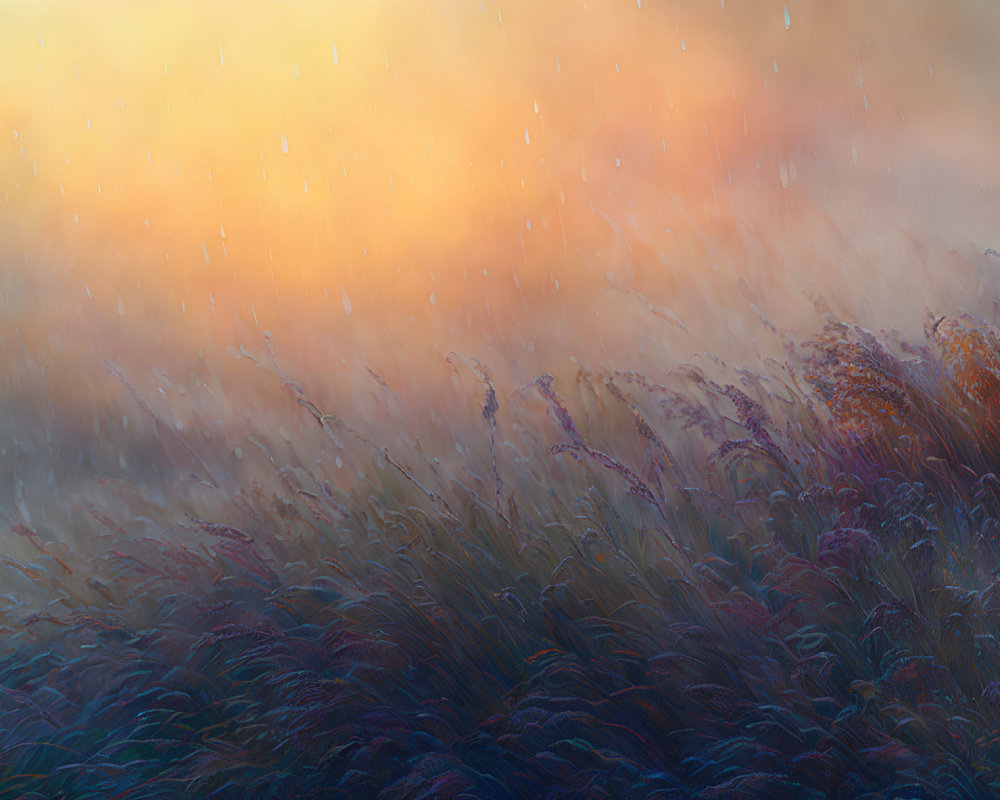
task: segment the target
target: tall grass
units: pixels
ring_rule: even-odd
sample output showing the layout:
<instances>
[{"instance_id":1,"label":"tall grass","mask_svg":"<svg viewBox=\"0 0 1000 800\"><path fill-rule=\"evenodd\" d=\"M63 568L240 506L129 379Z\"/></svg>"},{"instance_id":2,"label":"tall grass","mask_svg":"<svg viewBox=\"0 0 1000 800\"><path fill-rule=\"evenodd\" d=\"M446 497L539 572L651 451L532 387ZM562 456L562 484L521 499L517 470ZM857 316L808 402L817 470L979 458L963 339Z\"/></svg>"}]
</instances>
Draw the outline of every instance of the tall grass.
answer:
<instances>
[{"instance_id":1,"label":"tall grass","mask_svg":"<svg viewBox=\"0 0 1000 800\"><path fill-rule=\"evenodd\" d=\"M406 430L406 401L373 372L371 404L388 423L368 427L325 407L265 353L256 358L278 405L290 402L303 430L257 428L238 470L192 436L164 432L148 458L173 458L179 478L161 495L144 480L108 480L67 517L74 531L42 532L20 522L11 529L27 556L3 556L0 671L0 796L32 798L274 797L489 798L989 798L1000 792L1000 477L996 408L1000 346L996 333L966 315L929 320L926 340L913 343L830 318L816 335L755 372L707 360L664 374L581 369L574 383L543 374L506 397L492 382L488 363L452 355L454 385L441 401L477 409L476 427L446 416L433 443ZM156 417L155 406L122 371L115 372L143 413Z\"/></svg>"}]
</instances>

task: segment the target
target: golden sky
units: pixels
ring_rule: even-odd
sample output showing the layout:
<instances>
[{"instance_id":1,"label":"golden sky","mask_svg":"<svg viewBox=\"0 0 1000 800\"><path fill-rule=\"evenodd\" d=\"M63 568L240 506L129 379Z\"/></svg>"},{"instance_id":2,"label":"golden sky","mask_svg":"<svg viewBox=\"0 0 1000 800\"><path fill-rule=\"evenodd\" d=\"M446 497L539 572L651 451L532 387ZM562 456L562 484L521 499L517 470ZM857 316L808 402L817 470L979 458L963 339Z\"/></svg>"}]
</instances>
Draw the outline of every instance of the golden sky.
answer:
<instances>
[{"instance_id":1,"label":"golden sky","mask_svg":"<svg viewBox=\"0 0 1000 800\"><path fill-rule=\"evenodd\" d=\"M0 280L8 323L0 332L15 388L49 362L49 380L76 387L102 357L142 364L233 344L255 347L264 328L308 368L346 358L420 366L455 348L475 353L523 378L554 360L652 359L704 349L775 350L761 316L786 329L812 307L805 295L822 293L869 324L918 325L924 306L973 302L991 265L980 255L996 238L997 6L988 2L608 2L572 0L481 2L0 2Z\"/></svg>"}]
</instances>

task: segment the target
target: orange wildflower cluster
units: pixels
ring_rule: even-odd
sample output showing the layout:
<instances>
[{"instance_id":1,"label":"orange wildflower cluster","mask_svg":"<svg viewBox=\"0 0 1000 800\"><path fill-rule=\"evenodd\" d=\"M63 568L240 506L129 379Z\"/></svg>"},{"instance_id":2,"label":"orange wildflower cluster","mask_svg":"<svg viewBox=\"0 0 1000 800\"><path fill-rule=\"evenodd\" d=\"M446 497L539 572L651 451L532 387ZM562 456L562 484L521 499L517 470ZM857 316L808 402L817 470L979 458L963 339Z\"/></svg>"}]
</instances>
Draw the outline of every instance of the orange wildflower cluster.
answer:
<instances>
[{"instance_id":1,"label":"orange wildflower cluster","mask_svg":"<svg viewBox=\"0 0 1000 800\"><path fill-rule=\"evenodd\" d=\"M902 426L912 404L903 384L901 367L898 361L887 353L871 333L855 326L849 326L839 321L829 321L822 332L806 344L813 351L808 360L809 368L805 378L813 386L841 424L866 438L888 427Z\"/></svg>"},{"instance_id":2,"label":"orange wildflower cluster","mask_svg":"<svg viewBox=\"0 0 1000 800\"><path fill-rule=\"evenodd\" d=\"M960 390L976 401L991 409L1000 402L1000 339L995 332L966 314L954 316L945 316L936 321L931 328L932 337L940 350L942 359L951 374L953 380Z\"/></svg>"}]
</instances>

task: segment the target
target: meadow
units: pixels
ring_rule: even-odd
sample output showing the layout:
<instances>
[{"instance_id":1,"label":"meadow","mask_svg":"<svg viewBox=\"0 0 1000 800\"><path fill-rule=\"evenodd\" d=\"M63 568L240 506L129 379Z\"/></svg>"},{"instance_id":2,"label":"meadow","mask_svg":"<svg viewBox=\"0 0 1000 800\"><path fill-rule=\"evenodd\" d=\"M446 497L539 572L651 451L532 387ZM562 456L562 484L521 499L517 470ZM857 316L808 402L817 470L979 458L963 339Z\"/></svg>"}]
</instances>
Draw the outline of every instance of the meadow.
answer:
<instances>
[{"instance_id":1,"label":"meadow","mask_svg":"<svg viewBox=\"0 0 1000 800\"><path fill-rule=\"evenodd\" d=\"M698 798L990 798L1000 794L1000 240L996 227L996 11L990 3L635 4L509 2L290 6L282 16L264 4L34 5L0 0L0 364L0 798Z\"/></svg>"}]
</instances>

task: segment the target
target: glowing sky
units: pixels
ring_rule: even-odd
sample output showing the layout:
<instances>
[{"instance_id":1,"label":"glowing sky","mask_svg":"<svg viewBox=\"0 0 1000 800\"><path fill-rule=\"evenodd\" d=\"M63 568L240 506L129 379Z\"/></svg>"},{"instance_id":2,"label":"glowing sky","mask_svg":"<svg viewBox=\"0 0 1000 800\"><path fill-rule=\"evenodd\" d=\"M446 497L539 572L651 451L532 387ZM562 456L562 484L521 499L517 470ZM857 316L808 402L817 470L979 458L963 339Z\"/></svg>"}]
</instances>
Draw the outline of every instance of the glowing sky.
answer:
<instances>
[{"instance_id":1,"label":"glowing sky","mask_svg":"<svg viewBox=\"0 0 1000 800\"><path fill-rule=\"evenodd\" d=\"M429 2L261 3L0 3L0 216L6 313L19 327L2 331L12 375L27 379L36 365L68 352L118 358L242 342L266 327L297 351L322 349L324 358L431 347L462 347L513 362L544 366L539 350L593 357L677 336L688 350L766 335L758 311L786 326L801 315L803 292L821 293L857 314L902 325L901 306L916 320L924 303L974 296L983 265L971 259L991 244L995 177L996 7L988 3L871 3ZM650 309L669 309L692 333L686 336Z\"/></svg>"}]
</instances>

